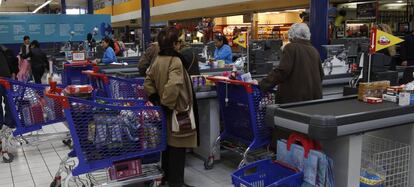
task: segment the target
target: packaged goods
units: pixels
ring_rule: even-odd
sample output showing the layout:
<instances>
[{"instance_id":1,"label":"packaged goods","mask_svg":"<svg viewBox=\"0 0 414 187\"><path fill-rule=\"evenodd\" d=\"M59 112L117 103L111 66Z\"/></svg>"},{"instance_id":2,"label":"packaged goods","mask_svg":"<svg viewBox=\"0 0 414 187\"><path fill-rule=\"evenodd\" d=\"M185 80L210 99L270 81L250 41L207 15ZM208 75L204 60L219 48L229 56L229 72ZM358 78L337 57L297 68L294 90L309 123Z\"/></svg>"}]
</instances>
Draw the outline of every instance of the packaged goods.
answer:
<instances>
[{"instance_id":1,"label":"packaged goods","mask_svg":"<svg viewBox=\"0 0 414 187\"><path fill-rule=\"evenodd\" d=\"M364 100L365 97L371 97L382 98L383 93L387 91L387 87L388 89L390 86L390 81L378 81L376 82L364 83L360 83L358 89L358 100Z\"/></svg>"},{"instance_id":2,"label":"packaged goods","mask_svg":"<svg viewBox=\"0 0 414 187\"><path fill-rule=\"evenodd\" d=\"M402 90L399 94L399 106L406 106L410 105L411 101L411 93L408 91L403 90L403 92Z\"/></svg>"},{"instance_id":3,"label":"packaged goods","mask_svg":"<svg viewBox=\"0 0 414 187\"><path fill-rule=\"evenodd\" d=\"M380 98L372 97L365 97L363 100L364 102L372 104L382 103L384 101Z\"/></svg>"}]
</instances>

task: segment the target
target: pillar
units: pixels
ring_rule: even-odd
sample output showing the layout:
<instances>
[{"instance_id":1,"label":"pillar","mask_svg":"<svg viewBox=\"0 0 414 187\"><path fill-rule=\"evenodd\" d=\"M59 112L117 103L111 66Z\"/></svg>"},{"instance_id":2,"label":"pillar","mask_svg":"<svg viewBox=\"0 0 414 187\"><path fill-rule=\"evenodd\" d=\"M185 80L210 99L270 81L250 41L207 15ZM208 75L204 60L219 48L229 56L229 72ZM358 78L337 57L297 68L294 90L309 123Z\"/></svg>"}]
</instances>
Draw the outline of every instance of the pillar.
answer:
<instances>
[{"instance_id":1,"label":"pillar","mask_svg":"<svg viewBox=\"0 0 414 187\"><path fill-rule=\"evenodd\" d=\"M93 14L94 13L93 0L88 0L87 3L87 13L89 14Z\"/></svg>"},{"instance_id":2,"label":"pillar","mask_svg":"<svg viewBox=\"0 0 414 187\"><path fill-rule=\"evenodd\" d=\"M141 0L141 15L142 31L142 35L143 49L145 50L149 45L151 41L151 37L150 22L150 0Z\"/></svg>"},{"instance_id":3,"label":"pillar","mask_svg":"<svg viewBox=\"0 0 414 187\"><path fill-rule=\"evenodd\" d=\"M66 0L61 0L61 12L62 14L66 14Z\"/></svg>"},{"instance_id":4,"label":"pillar","mask_svg":"<svg viewBox=\"0 0 414 187\"><path fill-rule=\"evenodd\" d=\"M252 16L251 23L251 36L252 34L251 38L257 40L258 38L258 22L259 22L258 18L258 14L256 13L252 13L251 16Z\"/></svg>"},{"instance_id":5,"label":"pillar","mask_svg":"<svg viewBox=\"0 0 414 187\"><path fill-rule=\"evenodd\" d=\"M321 60L326 58L326 53L322 46L323 45L327 45L328 43L328 16L329 0L311 0L310 5L310 21L311 39L312 43L314 46L319 52L321 56Z\"/></svg>"}]
</instances>

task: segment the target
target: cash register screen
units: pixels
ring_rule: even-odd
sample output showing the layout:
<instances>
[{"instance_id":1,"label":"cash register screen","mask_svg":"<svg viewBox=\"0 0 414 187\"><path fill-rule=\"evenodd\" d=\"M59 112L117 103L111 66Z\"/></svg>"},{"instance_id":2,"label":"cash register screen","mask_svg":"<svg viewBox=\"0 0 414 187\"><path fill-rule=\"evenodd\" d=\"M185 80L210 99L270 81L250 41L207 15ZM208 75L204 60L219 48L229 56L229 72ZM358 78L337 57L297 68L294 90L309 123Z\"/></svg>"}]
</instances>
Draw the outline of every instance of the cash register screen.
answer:
<instances>
[{"instance_id":1,"label":"cash register screen","mask_svg":"<svg viewBox=\"0 0 414 187\"><path fill-rule=\"evenodd\" d=\"M86 56L85 53L81 52L73 52L72 55L72 61L82 61L86 60Z\"/></svg>"}]
</instances>

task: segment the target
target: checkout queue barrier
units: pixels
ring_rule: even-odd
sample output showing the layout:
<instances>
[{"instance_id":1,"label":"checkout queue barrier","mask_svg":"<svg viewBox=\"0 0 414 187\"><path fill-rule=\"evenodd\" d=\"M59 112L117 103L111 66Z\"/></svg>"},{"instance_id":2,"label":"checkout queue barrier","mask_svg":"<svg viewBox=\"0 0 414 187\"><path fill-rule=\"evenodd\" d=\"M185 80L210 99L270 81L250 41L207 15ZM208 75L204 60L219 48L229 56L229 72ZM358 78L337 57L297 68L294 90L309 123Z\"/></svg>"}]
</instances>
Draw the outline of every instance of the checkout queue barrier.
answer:
<instances>
[{"instance_id":1,"label":"checkout queue barrier","mask_svg":"<svg viewBox=\"0 0 414 187\"><path fill-rule=\"evenodd\" d=\"M146 106L139 102L134 104L132 100L113 100L111 99L94 101L71 97L62 96L62 89L52 86L46 90L45 96L59 103L63 108L74 144L73 149L68 155L68 157L76 157L78 161L76 167L68 167L70 158L62 162L53 182L50 186L59 186L62 181L64 186L68 187L72 183L89 186L106 185L124 185L139 182L160 180L163 175L158 163L142 164L142 173L138 176L120 181L112 179L113 173L108 176L107 172L118 170L114 165L117 163L144 157L152 154L159 153L166 149L166 124L165 117L161 108L154 106ZM86 174L87 179L82 179L78 176ZM62 176L66 173L66 178L62 180Z\"/></svg>"},{"instance_id":2,"label":"checkout queue barrier","mask_svg":"<svg viewBox=\"0 0 414 187\"><path fill-rule=\"evenodd\" d=\"M311 138L321 142L325 152L333 161L334 167L335 183L337 187L356 187L360 186L361 172L362 168L375 169L385 180L385 186L397 187L404 187L413 186L414 178L411 173L414 167L414 163L411 158L413 154L414 136L414 105L399 107L396 103L386 102L378 104L368 104L357 100L357 96L351 96L333 99L326 99L288 104L278 105L269 105L267 108L266 119L266 123L274 125L279 128L302 133L307 135Z\"/></svg>"},{"instance_id":3,"label":"checkout queue barrier","mask_svg":"<svg viewBox=\"0 0 414 187\"><path fill-rule=\"evenodd\" d=\"M247 163L248 154L254 151L269 145L271 141L271 127L265 125L264 121L264 117L266 110L266 105L273 102L271 95L262 93L261 92L257 85L235 80L230 80L213 77L208 77L209 80L215 82L216 86L222 120L224 123L224 131L220 134L212 148L212 152L204 164L206 169L212 169L214 164L214 156L216 151L219 151L220 147L221 141L230 141L227 143L230 143L226 148L233 151L242 153L243 158L238 167L240 167Z\"/></svg>"},{"instance_id":4,"label":"checkout queue barrier","mask_svg":"<svg viewBox=\"0 0 414 187\"><path fill-rule=\"evenodd\" d=\"M44 91L49 85L44 85L29 83L25 83L11 79L1 78L0 81L0 85L5 92L6 102L8 102L8 115L11 115L12 123L16 126L10 127L4 127L1 129L2 151L3 161L9 163L13 161L14 156L8 150L18 144L22 145L23 143L28 144L33 142L40 143L40 138L44 137L46 141L55 138L63 139L67 138L67 133L41 134L33 135L35 134L26 134L42 130L43 125L44 126L66 121L66 119L63 113L62 107L59 103L44 96ZM62 135L66 135L63 138Z\"/></svg>"}]
</instances>

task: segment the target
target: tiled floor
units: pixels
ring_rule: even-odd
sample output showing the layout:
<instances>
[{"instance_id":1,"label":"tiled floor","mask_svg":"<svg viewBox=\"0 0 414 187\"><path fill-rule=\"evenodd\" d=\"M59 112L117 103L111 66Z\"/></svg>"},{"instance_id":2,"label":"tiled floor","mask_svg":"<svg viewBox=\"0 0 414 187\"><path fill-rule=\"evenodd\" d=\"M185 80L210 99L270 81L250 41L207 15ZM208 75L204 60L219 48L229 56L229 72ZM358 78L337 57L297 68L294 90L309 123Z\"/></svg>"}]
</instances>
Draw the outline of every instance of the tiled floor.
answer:
<instances>
[{"instance_id":1,"label":"tiled floor","mask_svg":"<svg viewBox=\"0 0 414 187\"><path fill-rule=\"evenodd\" d=\"M49 187L59 166L60 161L66 156L70 149L61 143L61 139L57 139L36 143L40 140L32 141L28 140L34 144L19 146L14 150L15 160L11 163L5 163L0 160L0 187ZM186 183L199 187L232 187L230 174L237 168L238 161L241 159L235 159L233 154L224 152L222 156L222 161L218 162L212 170L205 171L204 168L203 161L190 153L188 154L186 164L185 177ZM45 127L42 133L47 133L66 132L66 127L62 124L58 124ZM60 136L62 139L64 136Z\"/></svg>"}]
</instances>

